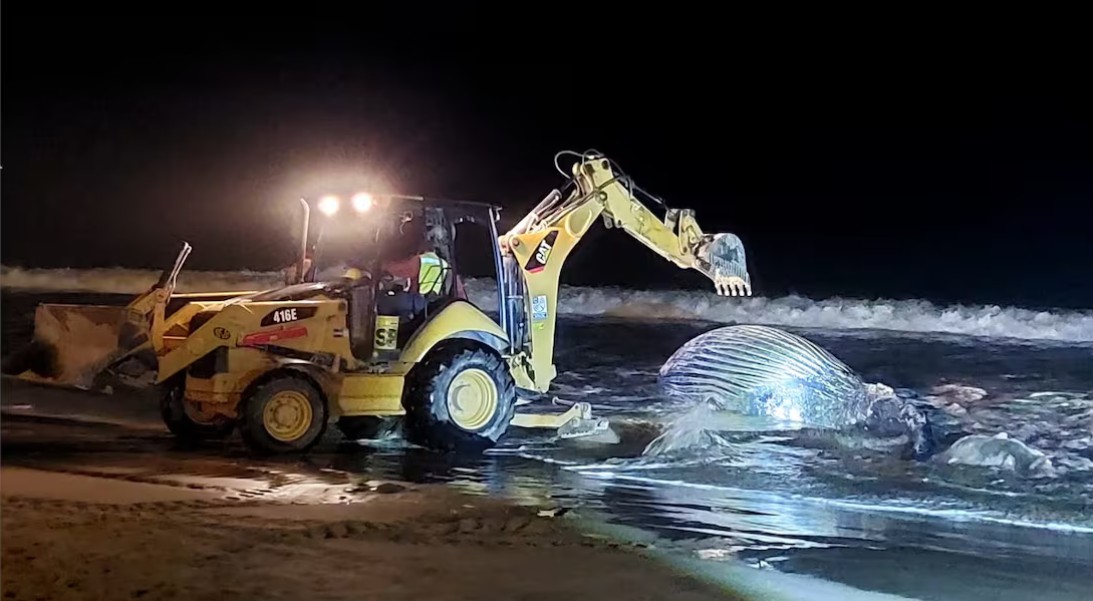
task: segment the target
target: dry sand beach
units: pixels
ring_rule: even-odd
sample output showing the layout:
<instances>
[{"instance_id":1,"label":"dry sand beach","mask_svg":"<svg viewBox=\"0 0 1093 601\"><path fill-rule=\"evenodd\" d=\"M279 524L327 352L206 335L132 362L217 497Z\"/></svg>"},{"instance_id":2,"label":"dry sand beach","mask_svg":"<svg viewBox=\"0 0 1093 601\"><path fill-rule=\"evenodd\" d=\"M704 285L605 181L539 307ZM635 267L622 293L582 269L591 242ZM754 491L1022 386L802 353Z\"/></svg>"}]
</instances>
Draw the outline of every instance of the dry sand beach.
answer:
<instances>
[{"instance_id":1,"label":"dry sand beach","mask_svg":"<svg viewBox=\"0 0 1093 601\"><path fill-rule=\"evenodd\" d=\"M368 480L364 476L249 462L234 454L170 449L168 435L151 425L103 423L26 414L10 395L36 394L37 388L8 385L4 389L6 411L2 419L2 579L4 599L35 601L49 599L460 599L670 599L682 601L726 598L727 593L643 556L644 548L581 533L570 518L540 516L540 508L486 496L465 494L444 485Z\"/></svg>"}]
</instances>

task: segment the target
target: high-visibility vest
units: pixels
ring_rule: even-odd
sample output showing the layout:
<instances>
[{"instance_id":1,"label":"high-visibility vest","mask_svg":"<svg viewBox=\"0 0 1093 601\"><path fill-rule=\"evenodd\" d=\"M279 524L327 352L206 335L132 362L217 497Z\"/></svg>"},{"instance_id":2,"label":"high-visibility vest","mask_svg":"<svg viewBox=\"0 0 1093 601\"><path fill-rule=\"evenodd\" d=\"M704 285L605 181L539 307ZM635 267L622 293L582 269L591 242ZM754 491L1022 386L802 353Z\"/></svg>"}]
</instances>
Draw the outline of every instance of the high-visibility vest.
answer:
<instances>
[{"instance_id":1,"label":"high-visibility vest","mask_svg":"<svg viewBox=\"0 0 1093 601\"><path fill-rule=\"evenodd\" d=\"M428 252L420 255L419 260L420 264L419 271L418 290L420 294L441 294L443 291L443 285L448 267L448 263L434 252Z\"/></svg>"}]
</instances>

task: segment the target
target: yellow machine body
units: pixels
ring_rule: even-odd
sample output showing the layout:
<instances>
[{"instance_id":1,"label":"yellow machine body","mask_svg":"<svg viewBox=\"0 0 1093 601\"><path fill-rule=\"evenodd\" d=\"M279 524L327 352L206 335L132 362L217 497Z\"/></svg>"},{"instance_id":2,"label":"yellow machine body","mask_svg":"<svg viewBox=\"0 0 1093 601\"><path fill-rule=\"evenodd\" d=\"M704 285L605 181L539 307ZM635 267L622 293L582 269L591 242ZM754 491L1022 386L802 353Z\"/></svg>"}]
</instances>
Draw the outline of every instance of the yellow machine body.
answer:
<instances>
[{"instance_id":1,"label":"yellow machine body","mask_svg":"<svg viewBox=\"0 0 1093 601\"><path fill-rule=\"evenodd\" d=\"M303 295L281 295L290 287L260 293L232 292L174 294L175 282L190 247L185 244L172 270L165 271L158 283L124 307L40 305L35 316L35 341L41 353L13 371L26 378L92 389L106 372L127 384L166 384L178 393L191 429L237 422L261 446L280 448L280 433L291 431L319 435L307 422L320 413L329 418L378 418L403 415L415 406L421 425L465 418L469 433L484 427L492 440L507 426L560 428L589 421L588 403L577 403L563 414L514 414L515 390L546 393L558 372L553 363L560 279L566 259L597 219L632 236L678 267L697 270L713 280L719 293L750 294L741 246L729 248L736 261L717 256L730 234L704 235L689 210L666 209L659 218L636 195L634 184L602 156L584 153L573 167L569 196L554 191L505 235L496 235L496 207L489 208L489 227L496 240L494 256L499 268L500 325L467 300L450 300L416 321L405 321L376 309L367 327L351 325L349 291L357 290L349 277L336 295L324 283ZM418 385L427 399L409 399L408 384L416 372L432 379ZM442 428L431 440L454 445L463 432ZM273 440L247 430L247 420L266 423ZM251 398L259 398L267 412L243 415ZM302 279L309 261L302 253L296 279ZM303 248L306 252L308 208L304 201ZM480 415L475 403L499 413L493 418ZM413 322L414 331L398 331ZM462 348L477 349L461 357ZM455 371L445 375L449 363Z\"/></svg>"},{"instance_id":2,"label":"yellow machine body","mask_svg":"<svg viewBox=\"0 0 1093 601\"><path fill-rule=\"evenodd\" d=\"M403 395L407 373L441 341L473 334L475 339L482 339L482 332L498 341L504 340L504 331L491 319L468 302L455 302L444 308L421 327L391 361L363 361L353 356L347 331L347 304L339 299L280 302L232 302L227 304L193 303L178 311L167 324L157 378L159 384L186 370L185 397L205 414L237 418L237 407L250 386L278 369L295 369L315 381L328 400L332 416L395 416L404 414ZM280 311L291 315L294 309L297 316L308 312L312 316L271 325L262 325L263 319ZM185 320L212 309L219 312L191 332ZM394 350L388 341L395 338L377 337L376 350ZM385 329L398 328L398 320L376 319ZM270 352L267 347L275 344L279 352ZM204 359L204 363L194 368L195 363Z\"/></svg>"}]
</instances>

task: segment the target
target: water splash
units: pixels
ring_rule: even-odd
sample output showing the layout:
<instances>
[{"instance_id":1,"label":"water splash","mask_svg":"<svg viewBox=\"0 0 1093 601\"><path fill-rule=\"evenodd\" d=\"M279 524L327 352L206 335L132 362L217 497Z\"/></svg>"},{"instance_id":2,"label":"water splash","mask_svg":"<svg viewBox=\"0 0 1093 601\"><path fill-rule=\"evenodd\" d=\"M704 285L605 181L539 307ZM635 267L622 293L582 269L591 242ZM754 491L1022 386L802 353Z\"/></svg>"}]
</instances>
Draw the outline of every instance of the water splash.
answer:
<instances>
[{"instance_id":1,"label":"water splash","mask_svg":"<svg viewBox=\"0 0 1093 601\"><path fill-rule=\"evenodd\" d=\"M652 440L643 451L643 457L658 457L668 455L675 455L685 451L693 454L697 453L712 460L720 459L733 448L729 439L708 427L714 422L719 409L715 403L706 401L698 403L668 424L661 434Z\"/></svg>"}]
</instances>

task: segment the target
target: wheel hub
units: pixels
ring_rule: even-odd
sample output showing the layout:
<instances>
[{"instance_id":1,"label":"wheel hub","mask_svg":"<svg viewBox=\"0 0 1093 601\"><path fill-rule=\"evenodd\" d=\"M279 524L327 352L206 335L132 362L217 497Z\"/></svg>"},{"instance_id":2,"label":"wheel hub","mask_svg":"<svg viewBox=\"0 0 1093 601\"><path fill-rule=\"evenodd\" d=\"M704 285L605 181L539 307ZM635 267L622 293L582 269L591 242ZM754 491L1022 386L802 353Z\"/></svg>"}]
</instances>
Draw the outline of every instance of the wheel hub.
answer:
<instances>
[{"instance_id":1,"label":"wheel hub","mask_svg":"<svg viewBox=\"0 0 1093 601\"><path fill-rule=\"evenodd\" d=\"M201 403L196 403L183 398L182 405L185 416L195 423L203 425L214 425L218 422L220 418L219 414L206 410L205 405Z\"/></svg>"},{"instance_id":2,"label":"wheel hub","mask_svg":"<svg viewBox=\"0 0 1093 601\"><path fill-rule=\"evenodd\" d=\"M263 412L263 420L266 431L275 439L285 442L291 442L303 436L311 426L312 418L312 409L307 397L302 393L295 391L282 391L273 396L266 405Z\"/></svg>"},{"instance_id":3,"label":"wheel hub","mask_svg":"<svg viewBox=\"0 0 1093 601\"><path fill-rule=\"evenodd\" d=\"M499 395L496 385L488 373L480 369L474 368L465 370L455 376L448 389L447 400L449 414L454 423L465 430L477 430L486 425L494 416L497 410Z\"/></svg>"}]
</instances>

